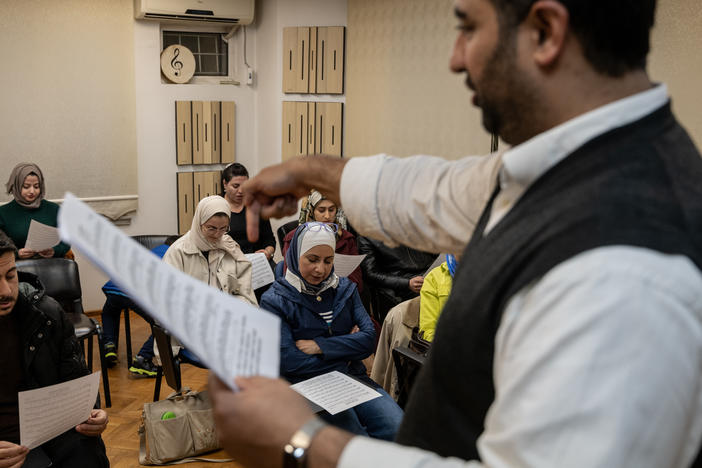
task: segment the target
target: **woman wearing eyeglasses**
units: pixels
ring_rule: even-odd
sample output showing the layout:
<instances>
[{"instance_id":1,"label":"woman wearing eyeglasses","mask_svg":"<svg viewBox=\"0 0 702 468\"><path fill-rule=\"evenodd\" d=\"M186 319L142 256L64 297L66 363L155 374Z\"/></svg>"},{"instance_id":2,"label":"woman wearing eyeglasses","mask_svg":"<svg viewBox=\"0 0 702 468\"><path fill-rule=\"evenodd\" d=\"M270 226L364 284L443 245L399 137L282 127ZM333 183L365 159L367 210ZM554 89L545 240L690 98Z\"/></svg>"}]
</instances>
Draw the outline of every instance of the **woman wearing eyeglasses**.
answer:
<instances>
[{"instance_id":1,"label":"woman wearing eyeglasses","mask_svg":"<svg viewBox=\"0 0 702 468\"><path fill-rule=\"evenodd\" d=\"M336 224L338 228L336 232L336 243L335 252L340 254L349 255L359 255L355 236L347 229L347 223L346 218L342 210L333 202L325 197L318 191L312 190L306 201L301 208L299 218L299 223L313 222L332 223ZM355 283L361 292L363 288L362 272L359 266L347 277ZM282 252L284 257L294 235L294 231L285 236Z\"/></svg>"},{"instance_id":2,"label":"woman wearing eyeglasses","mask_svg":"<svg viewBox=\"0 0 702 468\"><path fill-rule=\"evenodd\" d=\"M230 211L228 203L224 198L215 195L202 199L196 208L190 230L170 246L163 258L165 262L189 275L226 293L234 295L252 304L258 304L252 289L252 267L236 242L228 235Z\"/></svg>"},{"instance_id":3,"label":"woman wearing eyeglasses","mask_svg":"<svg viewBox=\"0 0 702 468\"><path fill-rule=\"evenodd\" d=\"M393 439L401 421L403 412L391 397L367 376L365 367L361 361L373 353L375 345L375 331L370 319L362 304L355 284L346 278L339 278L334 272L334 250L336 246L336 225L316 222L301 224L294 232L285 259L287 269L284 277L278 279L262 297L261 307L281 317L281 375L293 383L333 371L350 375L376 389L382 396L332 416L324 411L320 416L328 422L357 434L388 440Z\"/></svg>"}]
</instances>

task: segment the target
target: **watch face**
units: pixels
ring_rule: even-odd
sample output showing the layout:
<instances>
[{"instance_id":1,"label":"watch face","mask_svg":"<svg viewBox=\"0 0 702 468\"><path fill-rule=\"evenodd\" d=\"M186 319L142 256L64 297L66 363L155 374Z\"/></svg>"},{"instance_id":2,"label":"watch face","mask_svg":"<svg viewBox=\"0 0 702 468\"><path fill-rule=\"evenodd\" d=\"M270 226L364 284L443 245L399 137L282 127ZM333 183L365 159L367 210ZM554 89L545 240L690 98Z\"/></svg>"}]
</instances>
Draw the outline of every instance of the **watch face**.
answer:
<instances>
[{"instance_id":1,"label":"watch face","mask_svg":"<svg viewBox=\"0 0 702 468\"><path fill-rule=\"evenodd\" d=\"M305 454L305 449L298 447L293 450L292 455L294 458L298 459L302 458Z\"/></svg>"}]
</instances>

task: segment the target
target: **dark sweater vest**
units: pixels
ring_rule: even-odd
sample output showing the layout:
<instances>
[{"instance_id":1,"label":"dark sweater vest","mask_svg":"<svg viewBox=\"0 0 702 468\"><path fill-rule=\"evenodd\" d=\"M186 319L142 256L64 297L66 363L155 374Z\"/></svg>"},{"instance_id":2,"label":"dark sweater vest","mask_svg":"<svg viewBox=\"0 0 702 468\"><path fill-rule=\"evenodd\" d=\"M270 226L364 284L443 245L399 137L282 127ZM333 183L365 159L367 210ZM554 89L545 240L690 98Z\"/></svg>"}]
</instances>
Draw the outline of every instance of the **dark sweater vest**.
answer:
<instances>
[{"instance_id":1,"label":"dark sweater vest","mask_svg":"<svg viewBox=\"0 0 702 468\"><path fill-rule=\"evenodd\" d=\"M463 253L450 297L439 320L431 352L414 386L397 439L401 443L464 459L478 459L477 438L483 432L485 416L494 399L493 370L494 341L504 308L511 297L530 282L541 277L555 266L587 250L614 245L638 246L665 253L686 255L702 270L702 159L686 132L681 128L667 105L640 120L597 137L575 151L535 181L505 217L487 235L483 235L492 202L486 208L471 240Z\"/></svg>"}]
</instances>

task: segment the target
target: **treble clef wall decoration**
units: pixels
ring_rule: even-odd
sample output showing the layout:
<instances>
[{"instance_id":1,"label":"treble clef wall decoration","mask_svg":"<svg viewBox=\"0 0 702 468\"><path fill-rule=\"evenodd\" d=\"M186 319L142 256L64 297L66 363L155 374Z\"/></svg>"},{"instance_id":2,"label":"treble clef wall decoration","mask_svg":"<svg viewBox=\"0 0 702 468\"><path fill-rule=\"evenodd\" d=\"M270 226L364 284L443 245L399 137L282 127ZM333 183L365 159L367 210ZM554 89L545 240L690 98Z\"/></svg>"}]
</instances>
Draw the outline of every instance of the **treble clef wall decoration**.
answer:
<instances>
[{"instance_id":1,"label":"treble clef wall decoration","mask_svg":"<svg viewBox=\"0 0 702 468\"><path fill-rule=\"evenodd\" d=\"M177 59L180 54L180 50L179 48L175 48L173 53L173 57L170 63L171 66L174 70L174 74L176 77L180 76L180 72L183 67L183 63Z\"/></svg>"},{"instance_id":2,"label":"treble clef wall decoration","mask_svg":"<svg viewBox=\"0 0 702 468\"><path fill-rule=\"evenodd\" d=\"M165 78L174 83L187 83L193 77L196 67L194 55L187 47L179 44L172 44L164 49L161 53L161 69Z\"/></svg>"}]
</instances>

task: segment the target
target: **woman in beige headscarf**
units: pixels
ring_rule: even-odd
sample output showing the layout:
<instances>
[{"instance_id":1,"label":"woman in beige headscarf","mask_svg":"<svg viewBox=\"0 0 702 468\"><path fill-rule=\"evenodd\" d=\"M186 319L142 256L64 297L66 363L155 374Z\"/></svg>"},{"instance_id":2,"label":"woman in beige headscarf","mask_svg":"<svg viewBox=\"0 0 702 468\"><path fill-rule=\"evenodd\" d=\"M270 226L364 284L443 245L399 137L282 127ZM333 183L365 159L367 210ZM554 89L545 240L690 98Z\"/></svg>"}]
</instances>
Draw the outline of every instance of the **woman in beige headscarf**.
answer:
<instances>
[{"instance_id":1,"label":"woman in beige headscarf","mask_svg":"<svg viewBox=\"0 0 702 468\"><path fill-rule=\"evenodd\" d=\"M229 227L230 208L226 200L220 196L210 196L201 200L196 208L191 228L187 233L170 246L163 258L164 261L177 269L226 293L234 295L254 305L258 304L252 289L252 267L236 242L226 233Z\"/></svg>"},{"instance_id":2,"label":"woman in beige headscarf","mask_svg":"<svg viewBox=\"0 0 702 468\"><path fill-rule=\"evenodd\" d=\"M34 220L43 224L56 227L59 205L44 199L46 191L43 174L39 167L32 163L18 163L12 171L6 185L7 193L12 195L14 200L0 207L0 229L10 237L18 249L18 258L46 257L65 257L71 246L64 243L60 243L48 249L36 251L25 246L31 221Z\"/></svg>"}]
</instances>

